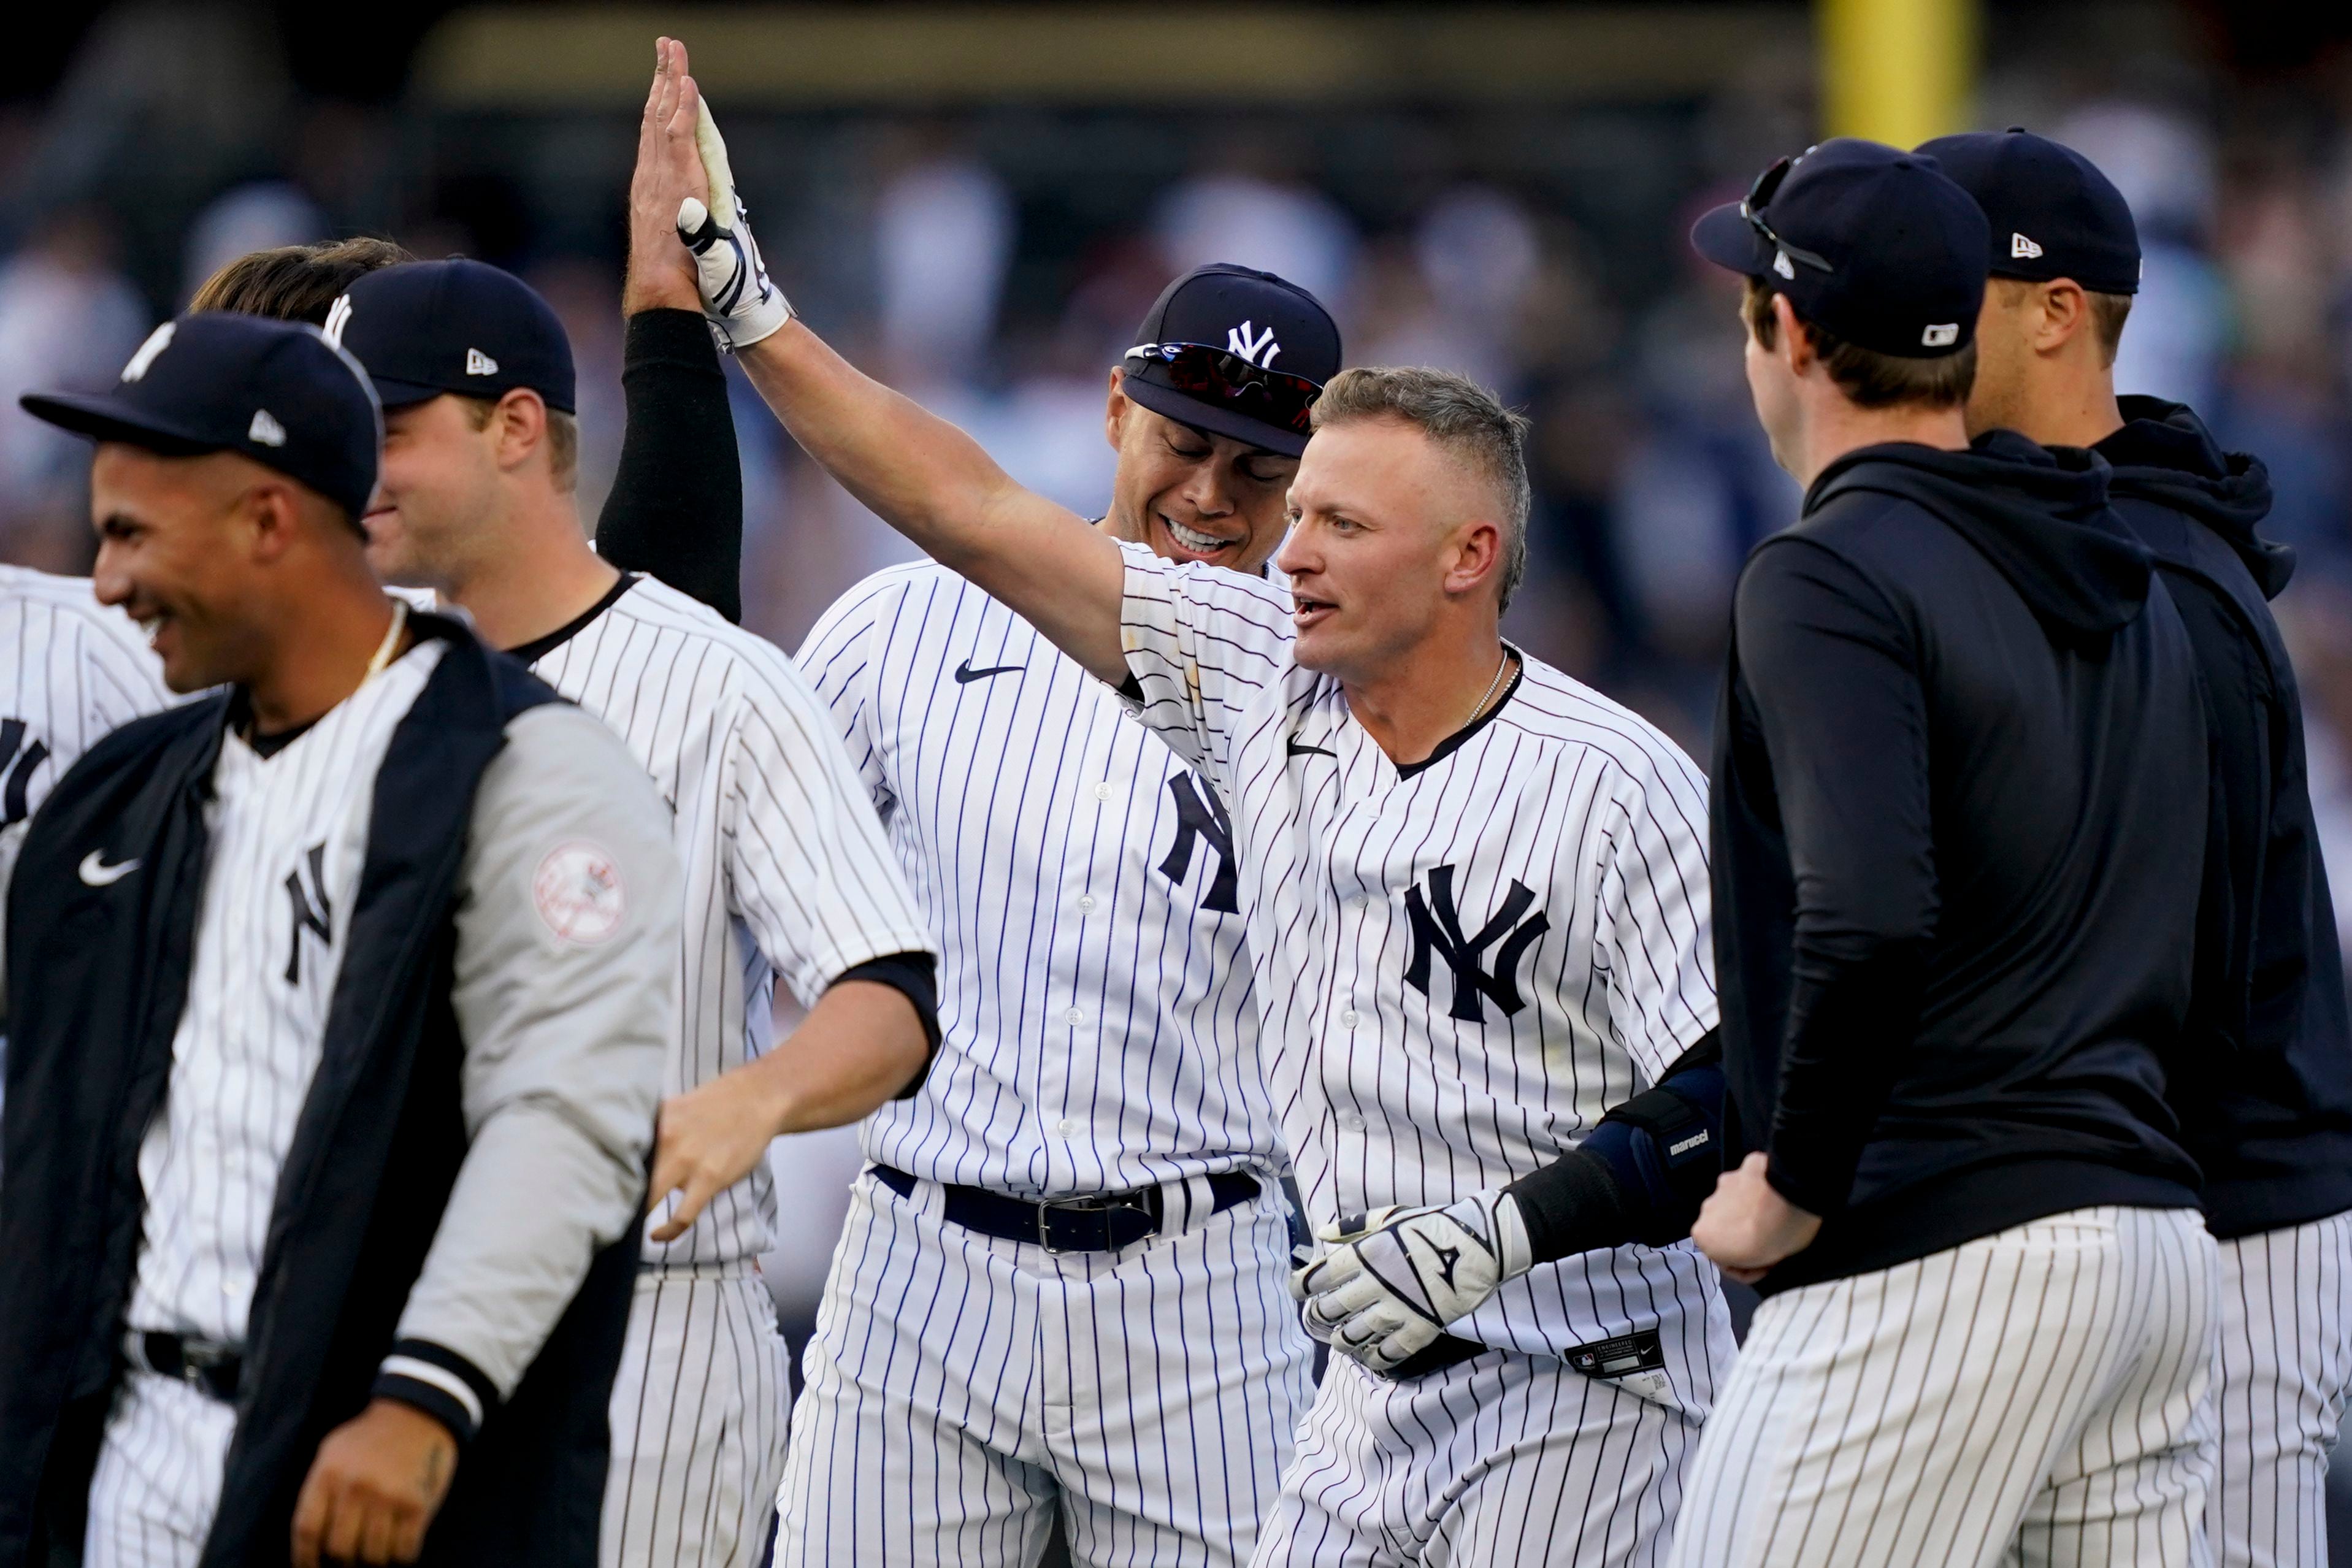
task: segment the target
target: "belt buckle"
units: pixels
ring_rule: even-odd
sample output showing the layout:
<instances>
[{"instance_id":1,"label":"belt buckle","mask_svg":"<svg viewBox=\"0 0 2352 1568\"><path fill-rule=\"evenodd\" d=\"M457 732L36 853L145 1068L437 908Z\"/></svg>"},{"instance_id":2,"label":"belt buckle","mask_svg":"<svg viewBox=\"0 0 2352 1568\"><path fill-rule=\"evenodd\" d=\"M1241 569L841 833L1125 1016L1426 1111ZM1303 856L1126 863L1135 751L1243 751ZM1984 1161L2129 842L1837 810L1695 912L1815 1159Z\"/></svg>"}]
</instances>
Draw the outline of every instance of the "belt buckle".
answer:
<instances>
[{"instance_id":1,"label":"belt buckle","mask_svg":"<svg viewBox=\"0 0 2352 1568\"><path fill-rule=\"evenodd\" d=\"M181 1379L187 1386L200 1393L211 1394L213 1374L236 1357L236 1353L229 1347L184 1336L181 1340Z\"/></svg>"},{"instance_id":2,"label":"belt buckle","mask_svg":"<svg viewBox=\"0 0 2352 1568\"><path fill-rule=\"evenodd\" d=\"M1133 1240L1146 1239L1159 1231L1160 1222L1153 1217L1149 1203L1139 1197L1128 1197L1114 1198L1091 1197L1043 1201L1037 1204L1037 1242L1050 1257L1074 1252L1117 1250L1134 1242L1118 1242L1110 1232L1111 1217L1123 1213L1134 1213L1145 1220L1146 1229ZM1055 1212L1084 1214L1095 1218L1102 1226L1097 1244L1057 1245L1051 1237L1050 1218Z\"/></svg>"}]
</instances>

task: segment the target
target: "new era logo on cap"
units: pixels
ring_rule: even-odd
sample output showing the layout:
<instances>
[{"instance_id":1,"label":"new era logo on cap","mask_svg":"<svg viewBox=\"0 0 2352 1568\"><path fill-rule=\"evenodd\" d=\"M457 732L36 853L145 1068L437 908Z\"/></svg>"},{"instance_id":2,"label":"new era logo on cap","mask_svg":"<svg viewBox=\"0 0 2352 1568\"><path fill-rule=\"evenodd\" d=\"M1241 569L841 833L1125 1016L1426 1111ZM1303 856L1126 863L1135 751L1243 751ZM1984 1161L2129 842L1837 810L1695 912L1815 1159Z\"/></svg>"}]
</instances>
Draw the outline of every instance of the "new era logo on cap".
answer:
<instances>
[{"instance_id":1,"label":"new era logo on cap","mask_svg":"<svg viewBox=\"0 0 2352 1568\"><path fill-rule=\"evenodd\" d=\"M496 374L499 369L498 361L478 349L468 347L466 359L466 373L470 376L488 376Z\"/></svg>"},{"instance_id":2,"label":"new era logo on cap","mask_svg":"<svg viewBox=\"0 0 2352 1568\"><path fill-rule=\"evenodd\" d=\"M247 439L256 444L275 447L283 446L287 440L287 431L265 408L255 411L247 431Z\"/></svg>"},{"instance_id":3,"label":"new era logo on cap","mask_svg":"<svg viewBox=\"0 0 2352 1568\"><path fill-rule=\"evenodd\" d=\"M2012 232L2011 252L2011 258L2030 258L2040 257L2044 254L2042 246L2021 233Z\"/></svg>"}]
</instances>

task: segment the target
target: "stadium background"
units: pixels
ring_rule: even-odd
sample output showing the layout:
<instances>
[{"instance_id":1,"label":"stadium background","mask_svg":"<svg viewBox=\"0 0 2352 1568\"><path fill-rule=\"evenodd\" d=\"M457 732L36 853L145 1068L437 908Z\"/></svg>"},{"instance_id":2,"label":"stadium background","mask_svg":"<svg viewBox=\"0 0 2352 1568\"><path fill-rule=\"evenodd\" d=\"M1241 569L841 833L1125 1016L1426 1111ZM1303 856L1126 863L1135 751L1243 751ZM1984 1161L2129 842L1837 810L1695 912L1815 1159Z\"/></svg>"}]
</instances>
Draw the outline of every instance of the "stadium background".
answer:
<instances>
[{"instance_id":1,"label":"stadium background","mask_svg":"<svg viewBox=\"0 0 2352 1568\"><path fill-rule=\"evenodd\" d=\"M254 246L371 231L426 255L473 254L529 277L564 315L581 366L584 509L599 506L620 441L618 280L624 193L656 33L687 38L779 281L836 345L972 432L1019 477L1091 516L1111 468L1098 423L1106 369L1171 271L1220 258L1271 267L1314 288L1341 319L1352 362L1430 362L1472 372L1532 415L1537 497L1531 577L1507 630L1531 650L1643 711L1704 758L1729 585L1748 546L1791 517L1795 496L1757 433L1739 371L1734 290L1682 243L1692 215L1738 191L1767 159L1838 131L1908 142L1948 130L2030 124L2088 152L2131 199L2148 257L2118 380L2197 403L2224 440L2266 458L2279 495L2268 532L2297 547L2302 566L2278 607L2305 683L2315 801L2338 887L2352 880L2352 9L2229 5L1905 0L1616 5L251 5L144 1L16 16L0 65L0 560L85 570L84 449L16 410L28 387L106 383L138 340L220 262ZM749 623L790 650L834 595L907 549L802 459L739 378ZM782 1145L787 1236L769 1272L793 1337L805 1332L856 1152L849 1134Z\"/></svg>"}]
</instances>

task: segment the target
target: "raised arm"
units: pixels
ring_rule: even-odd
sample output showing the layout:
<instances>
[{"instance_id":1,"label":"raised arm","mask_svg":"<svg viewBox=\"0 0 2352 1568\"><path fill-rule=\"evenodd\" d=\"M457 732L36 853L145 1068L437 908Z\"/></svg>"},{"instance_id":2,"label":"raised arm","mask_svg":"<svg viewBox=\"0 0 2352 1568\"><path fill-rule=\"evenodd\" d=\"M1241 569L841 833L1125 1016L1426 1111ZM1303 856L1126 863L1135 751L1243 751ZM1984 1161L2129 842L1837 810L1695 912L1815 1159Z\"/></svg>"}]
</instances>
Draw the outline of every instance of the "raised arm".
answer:
<instances>
[{"instance_id":1,"label":"raised arm","mask_svg":"<svg viewBox=\"0 0 2352 1568\"><path fill-rule=\"evenodd\" d=\"M964 433L853 368L795 318L734 347L754 385L800 444L855 497L940 562L967 577L1021 614L1097 676L1116 685L1127 679L1119 626L1124 569L1117 544L1083 519L1015 483ZM657 151L673 211L692 200L704 305L726 330L728 308L776 302L724 173L723 152L711 138L720 171L709 175L696 138L703 110L681 46L674 46L656 94L663 130Z\"/></svg>"},{"instance_id":2,"label":"raised arm","mask_svg":"<svg viewBox=\"0 0 2352 1568\"><path fill-rule=\"evenodd\" d=\"M660 41L656 78L641 120L639 157L630 195L628 268L622 298L626 328L623 378L627 420L618 467L595 531L597 551L615 567L645 572L712 607L731 622L740 622L743 507L740 462L724 372L701 313L693 261L676 240L677 201L662 182L657 111L661 72L673 45Z\"/></svg>"}]
</instances>

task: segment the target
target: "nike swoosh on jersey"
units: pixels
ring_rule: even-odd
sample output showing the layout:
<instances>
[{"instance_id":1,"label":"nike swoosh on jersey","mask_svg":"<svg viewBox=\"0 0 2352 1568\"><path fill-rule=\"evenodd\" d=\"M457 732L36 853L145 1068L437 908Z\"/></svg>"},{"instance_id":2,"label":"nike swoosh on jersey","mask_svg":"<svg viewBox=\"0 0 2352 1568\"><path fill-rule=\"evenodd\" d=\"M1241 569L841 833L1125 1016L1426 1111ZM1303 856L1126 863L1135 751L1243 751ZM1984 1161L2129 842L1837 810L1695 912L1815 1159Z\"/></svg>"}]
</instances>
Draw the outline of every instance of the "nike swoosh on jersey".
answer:
<instances>
[{"instance_id":1,"label":"nike swoosh on jersey","mask_svg":"<svg viewBox=\"0 0 2352 1568\"><path fill-rule=\"evenodd\" d=\"M78 868L80 880L87 885L100 887L110 885L138 868L142 862L136 858L111 865L104 864L101 851L92 851L83 858Z\"/></svg>"},{"instance_id":2,"label":"nike swoosh on jersey","mask_svg":"<svg viewBox=\"0 0 2352 1568\"><path fill-rule=\"evenodd\" d=\"M1336 758L1336 753L1331 749L1303 744L1295 735L1286 739L1286 755L1295 756L1303 755L1320 755Z\"/></svg>"},{"instance_id":3,"label":"nike swoosh on jersey","mask_svg":"<svg viewBox=\"0 0 2352 1568\"><path fill-rule=\"evenodd\" d=\"M1020 673L1026 667L1018 664L974 670L968 657L953 672L953 677L958 685L964 685L1008 673Z\"/></svg>"}]
</instances>

